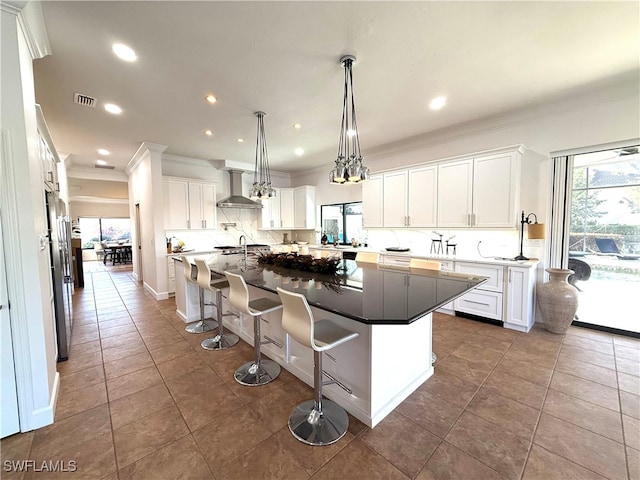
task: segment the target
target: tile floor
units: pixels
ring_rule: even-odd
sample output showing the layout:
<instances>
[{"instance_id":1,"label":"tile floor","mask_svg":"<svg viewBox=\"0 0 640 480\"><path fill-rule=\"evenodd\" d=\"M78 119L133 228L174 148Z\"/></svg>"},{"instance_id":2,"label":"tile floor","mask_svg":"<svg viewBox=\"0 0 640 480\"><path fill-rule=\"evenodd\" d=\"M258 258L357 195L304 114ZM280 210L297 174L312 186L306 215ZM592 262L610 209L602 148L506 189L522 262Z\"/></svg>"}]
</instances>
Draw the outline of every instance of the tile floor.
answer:
<instances>
[{"instance_id":1,"label":"tile floor","mask_svg":"<svg viewBox=\"0 0 640 480\"><path fill-rule=\"evenodd\" d=\"M373 430L352 418L349 431L339 443L326 447L309 447L294 440L287 428L287 415L298 402L312 397L312 390L285 371L271 385L255 388L242 387L233 380L233 369L251 358L252 350L245 342L223 352L206 352L198 346L204 335L188 335L174 312L174 300L154 301L132 279L129 266L86 273L86 286L74 296L75 321L70 360L59 365L61 387L54 425L1 440L2 479L59 478L65 474L6 471L6 460L75 460L78 471L67 474L70 478L139 479L203 478L220 480L241 479L481 479L640 479L640 341L573 327L564 337L536 328L527 335L460 318L436 315L434 319L434 349L439 355L435 374Z\"/></svg>"}]
</instances>

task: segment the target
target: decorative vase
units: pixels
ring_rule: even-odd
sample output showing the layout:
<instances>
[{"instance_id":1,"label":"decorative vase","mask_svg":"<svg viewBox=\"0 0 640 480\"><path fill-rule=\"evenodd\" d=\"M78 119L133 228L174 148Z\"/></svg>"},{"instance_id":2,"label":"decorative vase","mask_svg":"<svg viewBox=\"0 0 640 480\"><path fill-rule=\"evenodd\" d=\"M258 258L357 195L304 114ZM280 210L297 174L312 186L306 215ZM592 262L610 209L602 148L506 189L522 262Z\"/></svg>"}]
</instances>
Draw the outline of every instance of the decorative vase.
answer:
<instances>
[{"instance_id":1,"label":"decorative vase","mask_svg":"<svg viewBox=\"0 0 640 480\"><path fill-rule=\"evenodd\" d=\"M567 282L567 277L575 272L573 270L565 269L549 268L545 270L548 272L550 277L548 282L540 286L537 293L538 303L544 322L545 329L551 332L559 334L564 334L574 319L578 304L578 290Z\"/></svg>"}]
</instances>

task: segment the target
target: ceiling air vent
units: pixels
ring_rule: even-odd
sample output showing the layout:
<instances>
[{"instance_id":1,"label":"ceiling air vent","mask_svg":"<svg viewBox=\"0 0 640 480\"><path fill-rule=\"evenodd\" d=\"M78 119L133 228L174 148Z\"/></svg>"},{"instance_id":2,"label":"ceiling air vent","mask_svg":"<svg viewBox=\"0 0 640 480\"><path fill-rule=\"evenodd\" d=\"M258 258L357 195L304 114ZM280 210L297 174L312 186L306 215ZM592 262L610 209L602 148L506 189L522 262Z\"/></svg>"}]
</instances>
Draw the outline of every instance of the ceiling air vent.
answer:
<instances>
[{"instance_id":1,"label":"ceiling air vent","mask_svg":"<svg viewBox=\"0 0 640 480\"><path fill-rule=\"evenodd\" d=\"M115 168L114 166L108 165L101 165L95 164L94 167L96 168L105 169L114 170Z\"/></svg>"},{"instance_id":2,"label":"ceiling air vent","mask_svg":"<svg viewBox=\"0 0 640 480\"><path fill-rule=\"evenodd\" d=\"M96 99L87 95L82 94L78 93L74 93L74 101L75 103L83 106L95 108L96 100Z\"/></svg>"}]
</instances>

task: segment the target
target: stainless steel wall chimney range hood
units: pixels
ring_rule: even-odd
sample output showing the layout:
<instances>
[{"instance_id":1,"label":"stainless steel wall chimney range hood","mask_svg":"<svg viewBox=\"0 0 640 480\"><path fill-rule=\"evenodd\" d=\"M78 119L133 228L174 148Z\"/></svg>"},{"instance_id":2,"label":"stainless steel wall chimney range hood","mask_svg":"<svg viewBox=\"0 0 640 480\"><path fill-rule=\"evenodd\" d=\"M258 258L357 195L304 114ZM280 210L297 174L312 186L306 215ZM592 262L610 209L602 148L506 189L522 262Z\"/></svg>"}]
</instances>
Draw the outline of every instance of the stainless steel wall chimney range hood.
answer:
<instances>
[{"instance_id":1,"label":"stainless steel wall chimney range hood","mask_svg":"<svg viewBox=\"0 0 640 480\"><path fill-rule=\"evenodd\" d=\"M239 170L229 170L230 178L230 196L216 203L221 208L263 209L263 205L246 197L242 196L242 177L243 171Z\"/></svg>"}]
</instances>

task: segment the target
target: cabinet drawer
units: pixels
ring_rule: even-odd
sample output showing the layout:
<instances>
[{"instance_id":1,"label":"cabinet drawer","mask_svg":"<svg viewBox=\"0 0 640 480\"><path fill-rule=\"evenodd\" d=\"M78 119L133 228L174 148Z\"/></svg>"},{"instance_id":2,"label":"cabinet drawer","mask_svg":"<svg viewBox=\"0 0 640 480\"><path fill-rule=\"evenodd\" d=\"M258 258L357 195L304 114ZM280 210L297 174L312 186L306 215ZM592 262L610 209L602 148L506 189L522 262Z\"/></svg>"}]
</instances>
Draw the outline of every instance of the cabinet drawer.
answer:
<instances>
[{"instance_id":1,"label":"cabinet drawer","mask_svg":"<svg viewBox=\"0 0 640 480\"><path fill-rule=\"evenodd\" d=\"M408 268L410 261L410 255L392 255L382 254L381 257L380 263L391 266L395 266L404 267Z\"/></svg>"},{"instance_id":2,"label":"cabinet drawer","mask_svg":"<svg viewBox=\"0 0 640 480\"><path fill-rule=\"evenodd\" d=\"M494 265L476 264L457 262L455 268L456 272L481 276L488 277L488 281L479 287L481 290L497 292L503 293L504 266Z\"/></svg>"},{"instance_id":3,"label":"cabinet drawer","mask_svg":"<svg viewBox=\"0 0 640 480\"><path fill-rule=\"evenodd\" d=\"M441 270L444 271L454 271L454 262L452 261L444 261L440 260L441 266Z\"/></svg>"},{"instance_id":4,"label":"cabinet drawer","mask_svg":"<svg viewBox=\"0 0 640 480\"><path fill-rule=\"evenodd\" d=\"M487 291L473 290L454 301L454 309L458 311L502 321L502 314L503 298L501 293Z\"/></svg>"}]
</instances>

